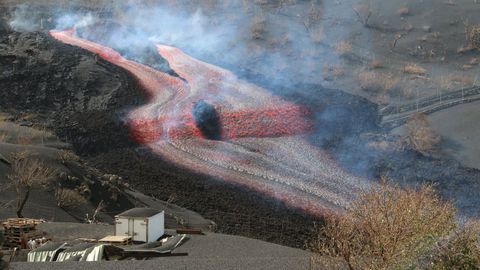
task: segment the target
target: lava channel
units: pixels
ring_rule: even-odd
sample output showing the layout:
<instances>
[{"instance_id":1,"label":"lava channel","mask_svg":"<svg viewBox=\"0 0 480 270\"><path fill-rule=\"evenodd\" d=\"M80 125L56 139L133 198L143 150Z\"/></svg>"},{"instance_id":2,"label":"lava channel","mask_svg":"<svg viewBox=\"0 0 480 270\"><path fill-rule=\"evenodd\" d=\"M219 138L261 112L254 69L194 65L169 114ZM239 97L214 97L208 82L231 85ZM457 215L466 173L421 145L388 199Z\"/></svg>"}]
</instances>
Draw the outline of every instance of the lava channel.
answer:
<instances>
[{"instance_id":1,"label":"lava channel","mask_svg":"<svg viewBox=\"0 0 480 270\"><path fill-rule=\"evenodd\" d=\"M51 31L51 35L61 42L83 48L98 55L105 60L126 70L134 76L148 97L148 103L128 113L128 124L133 138L138 142L145 145L155 153L181 167L265 194L283 202L290 206L314 215L322 215L343 209L353 198L353 194L365 187L366 182L343 171L324 151L312 146L301 136L313 130L313 122L311 113L308 109L285 101L272 95L262 88L239 79L232 73L226 70L191 57L176 48L158 44L157 51L180 77L172 76L149 67L126 59L112 49L80 38L72 31Z\"/></svg>"}]
</instances>

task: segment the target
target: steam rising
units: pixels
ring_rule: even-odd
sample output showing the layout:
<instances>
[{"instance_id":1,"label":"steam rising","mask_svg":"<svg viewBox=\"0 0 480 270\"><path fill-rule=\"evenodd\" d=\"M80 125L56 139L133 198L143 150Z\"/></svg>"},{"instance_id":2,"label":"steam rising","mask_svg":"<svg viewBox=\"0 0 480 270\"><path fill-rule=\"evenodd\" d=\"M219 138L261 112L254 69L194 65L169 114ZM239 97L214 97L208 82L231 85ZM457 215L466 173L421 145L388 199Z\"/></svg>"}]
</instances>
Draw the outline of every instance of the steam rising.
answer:
<instances>
[{"instance_id":1,"label":"steam rising","mask_svg":"<svg viewBox=\"0 0 480 270\"><path fill-rule=\"evenodd\" d=\"M15 10L13 19L10 22L10 26L13 30L18 31L34 31L38 29L39 27L37 23L37 19L34 15L33 17L30 11L29 13L29 7L26 5L19 5Z\"/></svg>"},{"instance_id":2,"label":"steam rising","mask_svg":"<svg viewBox=\"0 0 480 270\"><path fill-rule=\"evenodd\" d=\"M266 77L273 89L277 85L293 85L299 82L325 83L321 75L325 63L336 65L342 61L338 55L332 52L332 45L345 39L350 34L347 27L328 27L329 19L332 14L346 18L356 18L352 11L330 1L311 1L307 3L299 3L287 1L271 2L234 0L230 1L201 1L197 3L190 1L158 1L154 4L150 1L138 1L131 0L120 3L105 4L103 9L89 11L72 8L77 1L73 1L72 6L53 12L54 29L83 28L82 37L111 47L122 52L127 57L137 55L139 51L158 43L175 46L200 59L232 70L238 74L246 73ZM32 14L32 8L22 4L18 7L11 22L12 27L17 30L33 31L39 29L38 15ZM350 0L354 3L360 0Z\"/></svg>"}]
</instances>

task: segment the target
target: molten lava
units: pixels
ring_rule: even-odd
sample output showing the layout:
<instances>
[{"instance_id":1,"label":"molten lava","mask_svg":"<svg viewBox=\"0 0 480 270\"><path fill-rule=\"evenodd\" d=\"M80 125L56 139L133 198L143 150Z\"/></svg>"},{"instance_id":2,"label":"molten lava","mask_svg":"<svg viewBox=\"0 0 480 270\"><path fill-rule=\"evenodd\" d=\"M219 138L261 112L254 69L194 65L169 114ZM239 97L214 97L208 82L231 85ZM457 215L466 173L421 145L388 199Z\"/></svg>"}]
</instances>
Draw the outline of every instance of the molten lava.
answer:
<instances>
[{"instance_id":1,"label":"molten lava","mask_svg":"<svg viewBox=\"0 0 480 270\"><path fill-rule=\"evenodd\" d=\"M158 52L167 59L175 59L180 67L188 62L193 64L187 72L180 72L188 82L185 82L177 78L123 58L119 53L107 47L75 37L72 30L63 32L52 31L51 35L66 43L78 46L98 54L102 58L116 65L123 67L136 77L150 98L152 102L129 116L129 123L133 138L140 143L148 143L163 139L177 139L195 137L207 137L199 128L192 113L195 102L205 100L215 105L219 115L219 129L218 139L225 140L243 137L274 137L308 133L313 130L313 122L310 118L311 114L308 109L288 103L277 98L268 97L264 94L260 95L254 91L250 93L244 93L249 89L234 87L238 82L235 76L229 72L189 57L176 48L159 45ZM159 100L163 102L167 91L171 95L170 104L165 104L162 110L156 112L152 111ZM253 106L242 108L245 101L241 99L246 95L259 98L254 102ZM258 104L261 99L264 104Z\"/></svg>"},{"instance_id":2,"label":"molten lava","mask_svg":"<svg viewBox=\"0 0 480 270\"><path fill-rule=\"evenodd\" d=\"M167 160L181 167L221 179L229 183L243 186L275 198L291 206L312 214L323 215L327 212L345 207L351 200L354 193L364 186L363 181L346 173L323 151L310 145L302 136L295 136L310 132L313 128L311 113L308 109L290 103L273 96L263 89L253 84L240 80L231 72L195 59L172 47L163 45L157 45L158 53L169 62L170 67L181 77L175 77L138 63L126 59L110 48L76 37L74 31L52 31L51 35L62 42L83 48L128 71L134 76L149 98L148 103L128 113L128 124L133 138Z\"/></svg>"}]
</instances>

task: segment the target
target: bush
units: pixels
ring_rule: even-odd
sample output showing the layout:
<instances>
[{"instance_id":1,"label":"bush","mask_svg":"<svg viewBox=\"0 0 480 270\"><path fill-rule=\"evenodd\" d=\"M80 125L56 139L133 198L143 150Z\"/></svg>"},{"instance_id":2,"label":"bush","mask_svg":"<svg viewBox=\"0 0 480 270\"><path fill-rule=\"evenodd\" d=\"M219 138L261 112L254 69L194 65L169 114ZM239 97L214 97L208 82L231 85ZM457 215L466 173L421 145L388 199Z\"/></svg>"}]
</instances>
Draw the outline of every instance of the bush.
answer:
<instances>
[{"instance_id":1,"label":"bush","mask_svg":"<svg viewBox=\"0 0 480 270\"><path fill-rule=\"evenodd\" d=\"M462 228L456 231L449 237L438 243L436 249L434 249L433 256L425 268L433 270L462 269L480 269L480 246L479 242L480 228L480 224L476 222L474 223L469 223Z\"/></svg>"},{"instance_id":2,"label":"bush","mask_svg":"<svg viewBox=\"0 0 480 270\"><path fill-rule=\"evenodd\" d=\"M415 113L407 122L408 140L410 145L416 150L423 153L427 153L433 151L436 147L440 141L440 137L435 134L427 117L425 114Z\"/></svg>"},{"instance_id":3,"label":"bush","mask_svg":"<svg viewBox=\"0 0 480 270\"><path fill-rule=\"evenodd\" d=\"M80 159L76 154L71 151L65 150L61 150L58 155L58 157L62 164L66 165L67 164L71 162L79 162L80 160Z\"/></svg>"},{"instance_id":4,"label":"bush","mask_svg":"<svg viewBox=\"0 0 480 270\"><path fill-rule=\"evenodd\" d=\"M385 93L389 91L392 91L397 88L400 82L400 78L394 75L380 72L372 71L360 71L357 75L357 80L361 89L367 92L372 93Z\"/></svg>"},{"instance_id":5,"label":"bush","mask_svg":"<svg viewBox=\"0 0 480 270\"><path fill-rule=\"evenodd\" d=\"M441 201L435 193L431 186L424 186L417 190L413 189L404 189L397 186L383 184L379 187L374 188L367 192L359 194L358 198L346 211L343 215L328 217L325 225L320 231L319 237L313 243L311 247L318 254L339 257L343 258L350 269L405 269L415 266L421 257L431 250L438 239L449 234L455 227L454 218L455 210L451 203Z\"/></svg>"},{"instance_id":6,"label":"bush","mask_svg":"<svg viewBox=\"0 0 480 270\"><path fill-rule=\"evenodd\" d=\"M52 167L41 160L39 156L27 151L15 152L11 159L11 173L6 176L11 181L7 185L13 185L17 194L18 203L17 206L17 215L19 218L23 218L22 212L29 198L32 191L37 188L45 188L56 178L58 173L57 169Z\"/></svg>"},{"instance_id":7,"label":"bush","mask_svg":"<svg viewBox=\"0 0 480 270\"><path fill-rule=\"evenodd\" d=\"M84 205L87 203L87 200L78 192L74 190L61 188L56 190L55 195L57 203L58 206L65 209L69 209Z\"/></svg>"},{"instance_id":8,"label":"bush","mask_svg":"<svg viewBox=\"0 0 480 270\"><path fill-rule=\"evenodd\" d=\"M426 69L416 64L412 63L411 63L407 65L403 68L404 73L415 75L425 75L427 71Z\"/></svg>"}]
</instances>

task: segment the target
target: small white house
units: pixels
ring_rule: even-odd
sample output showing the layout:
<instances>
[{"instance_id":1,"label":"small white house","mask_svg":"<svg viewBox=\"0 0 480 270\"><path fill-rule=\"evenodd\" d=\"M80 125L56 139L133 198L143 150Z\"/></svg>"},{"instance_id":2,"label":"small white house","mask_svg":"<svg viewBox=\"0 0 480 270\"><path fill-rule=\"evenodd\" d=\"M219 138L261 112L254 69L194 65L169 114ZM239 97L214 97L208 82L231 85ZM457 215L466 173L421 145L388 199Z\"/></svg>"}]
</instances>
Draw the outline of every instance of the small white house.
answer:
<instances>
[{"instance_id":1,"label":"small white house","mask_svg":"<svg viewBox=\"0 0 480 270\"><path fill-rule=\"evenodd\" d=\"M150 242L157 241L164 233L164 211L150 208L133 208L115 216L115 236L131 236L133 241Z\"/></svg>"}]
</instances>

